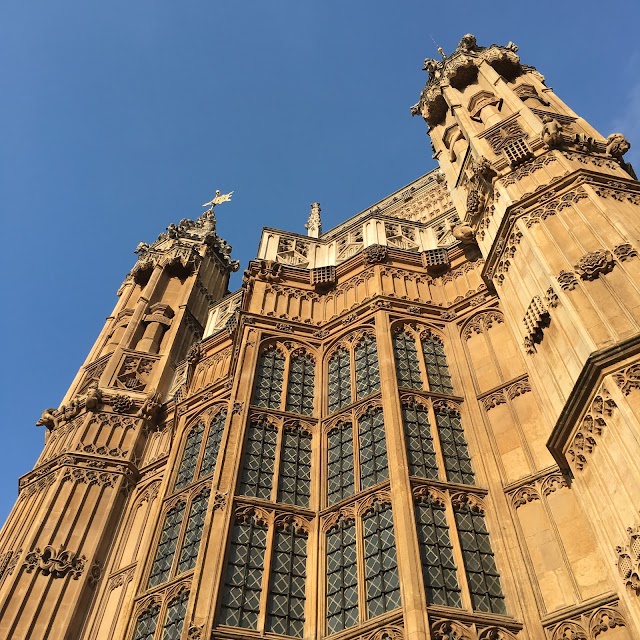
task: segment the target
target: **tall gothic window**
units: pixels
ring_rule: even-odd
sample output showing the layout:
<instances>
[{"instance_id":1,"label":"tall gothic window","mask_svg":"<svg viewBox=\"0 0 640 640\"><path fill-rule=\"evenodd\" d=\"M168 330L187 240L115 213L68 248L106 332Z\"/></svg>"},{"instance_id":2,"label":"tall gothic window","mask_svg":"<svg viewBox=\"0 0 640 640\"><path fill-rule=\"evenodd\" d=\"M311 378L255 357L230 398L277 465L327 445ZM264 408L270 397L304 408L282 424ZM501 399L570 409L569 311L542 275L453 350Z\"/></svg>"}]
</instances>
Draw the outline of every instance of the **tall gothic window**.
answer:
<instances>
[{"instance_id":1,"label":"tall gothic window","mask_svg":"<svg viewBox=\"0 0 640 640\"><path fill-rule=\"evenodd\" d=\"M402 411L405 433L410 475L432 479L438 479L438 467L428 414L426 407L415 403L403 404Z\"/></svg>"},{"instance_id":2,"label":"tall gothic window","mask_svg":"<svg viewBox=\"0 0 640 640\"><path fill-rule=\"evenodd\" d=\"M260 510L256 512L242 508L237 515L237 520L232 531L219 618L220 624L297 637L303 637L305 616L308 521L289 514L277 514ZM262 610L262 592L267 590L266 610ZM264 580L268 574L268 588ZM271 537L268 531L273 528Z\"/></svg>"},{"instance_id":3,"label":"tall gothic window","mask_svg":"<svg viewBox=\"0 0 640 640\"><path fill-rule=\"evenodd\" d=\"M404 331L400 331L393 336L393 347L396 365L396 371L399 387L421 389L423 385L415 338Z\"/></svg>"},{"instance_id":4,"label":"tall gothic window","mask_svg":"<svg viewBox=\"0 0 640 640\"><path fill-rule=\"evenodd\" d=\"M367 488L388 478L388 469L383 415L381 408L372 408L360 417L358 421L359 431L360 475L361 489Z\"/></svg>"},{"instance_id":5,"label":"tall gothic window","mask_svg":"<svg viewBox=\"0 0 640 640\"><path fill-rule=\"evenodd\" d=\"M159 612L160 609L158 605L153 605L153 606L145 610L138 618L134 632L133 640L153 640L158 622Z\"/></svg>"},{"instance_id":6,"label":"tall gothic window","mask_svg":"<svg viewBox=\"0 0 640 640\"><path fill-rule=\"evenodd\" d=\"M148 582L148 589L164 582L169 578L175 553L177 543L179 538L186 507L185 502L180 502L167 512L161 534Z\"/></svg>"},{"instance_id":7,"label":"tall gothic window","mask_svg":"<svg viewBox=\"0 0 640 640\"><path fill-rule=\"evenodd\" d=\"M391 507L387 497L383 501L376 498L364 509L362 516L339 515L329 527L326 536L326 599L327 633L332 634L356 625L360 622L401 607L399 581ZM364 578L364 582L357 581L360 573ZM363 602L363 609L359 611L359 602ZM358 536L362 536L362 542L358 545Z\"/></svg>"},{"instance_id":8,"label":"tall gothic window","mask_svg":"<svg viewBox=\"0 0 640 640\"><path fill-rule=\"evenodd\" d=\"M312 435L296 425L285 425L282 438L282 444L278 493L278 501L305 507L309 507L311 492L311 447Z\"/></svg>"},{"instance_id":9,"label":"tall gothic window","mask_svg":"<svg viewBox=\"0 0 640 640\"><path fill-rule=\"evenodd\" d=\"M168 604L166 621L163 627L162 640L180 640L181 635L184 624L189 596L189 591L183 590L173 599Z\"/></svg>"},{"instance_id":10,"label":"tall gothic window","mask_svg":"<svg viewBox=\"0 0 640 640\"><path fill-rule=\"evenodd\" d=\"M199 474L201 478L213 473L216 463L226 420L226 411L220 411L211 421L208 434L204 450L203 458Z\"/></svg>"},{"instance_id":11,"label":"tall gothic window","mask_svg":"<svg viewBox=\"0 0 640 640\"><path fill-rule=\"evenodd\" d=\"M339 422L328 432L328 486L327 491L329 504L333 504L353 494L355 490L354 467L354 459L352 425L350 422Z\"/></svg>"},{"instance_id":12,"label":"tall gothic window","mask_svg":"<svg viewBox=\"0 0 640 640\"><path fill-rule=\"evenodd\" d=\"M354 357L356 380L356 393L357 399L364 398L372 394L380 389L380 379L377 350L375 338L372 334L365 334L356 345L354 352Z\"/></svg>"},{"instance_id":13,"label":"tall gothic window","mask_svg":"<svg viewBox=\"0 0 640 640\"><path fill-rule=\"evenodd\" d=\"M269 500L271 496L273 484L273 476L275 467L277 440L277 428L266 419L259 419L250 421L248 431L239 490L240 495L252 496Z\"/></svg>"},{"instance_id":14,"label":"tall gothic window","mask_svg":"<svg viewBox=\"0 0 640 640\"><path fill-rule=\"evenodd\" d=\"M253 404L260 407L280 409L282 393L284 381L285 358L275 346L269 346L264 350L260 356L256 374L253 399Z\"/></svg>"},{"instance_id":15,"label":"tall gothic window","mask_svg":"<svg viewBox=\"0 0 640 640\"><path fill-rule=\"evenodd\" d=\"M315 371L315 363L313 359L309 354L303 353L292 355L289 369L286 410L295 413L302 415L312 415L314 410L314 393Z\"/></svg>"},{"instance_id":16,"label":"tall gothic window","mask_svg":"<svg viewBox=\"0 0 640 640\"><path fill-rule=\"evenodd\" d=\"M192 501L186 528L182 542L182 546L179 558L177 573L180 574L191 569L195 566L197 558L210 494L210 490L207 488L199 493Z\"/></svg>"},{"instance_id":17,"label":"tall gothic window","mask_svg":"<svg viewBox=\"0 0 640 640\"><path fill-rule=\"evenodd\" d=\"M351 380L350 357L349 353L342 345L335 350L328 363L328 391L329 413L333 413L341 409L351 403Z\"/></svg>"},{"instance_id":18,"label":"tall gothic window","mask_svg":"<svg viewBox=\"0 0 640 640\"><path fill-rule=\"evenodd\" d=\"M192 428L187 437L181 461L175 483L174 489L178 490L189 484L193 481L201 445L205 429L204 421L200 421Z\"/></svg>"},{"instance_id":19,"label":"tall gothic window","mask_svg":"<svg viewBox=\"0 0 640 640\"><path fill-rule=\"evenodd\" d=\"M437 336L431 335L432 336L422 338L422 350L425 360L428 381L430 390L436 392L447 394L453 394L453 388L443 344Z\"/></svg>"},{"instance_id":20,"label":"tall gothic window","mask_svg":"<svg viewBox=\"0 0 640 640\"><path fill-rule=\"evenodd\" d=\"M462 426L459 411L447 407L441 406L436 408L435 415L438 432L443 455L447 478L449 481L467 484L474 484L474 476L464 432Z\"/></svg>"}]
</instances>

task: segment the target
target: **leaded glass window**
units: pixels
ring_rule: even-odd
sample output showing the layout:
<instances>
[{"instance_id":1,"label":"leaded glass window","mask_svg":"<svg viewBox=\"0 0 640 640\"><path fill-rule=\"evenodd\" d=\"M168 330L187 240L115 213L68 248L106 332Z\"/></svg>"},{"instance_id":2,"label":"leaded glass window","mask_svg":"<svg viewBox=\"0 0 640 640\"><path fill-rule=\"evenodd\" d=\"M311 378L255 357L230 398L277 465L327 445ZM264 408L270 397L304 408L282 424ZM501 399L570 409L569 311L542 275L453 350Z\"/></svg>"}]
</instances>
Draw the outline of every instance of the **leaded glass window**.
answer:
<instances>
[{"instance_id":1,"label":"leaded glass window","mask_svg":"<svg viewBox=\"0 0 640 640\"><path fill-rule=\"evenodd\" d=\"M372 409L358 419L359 431L360 475L360 488L365 489L388 478L388 469L383 414L381 409Z\"/></svg>"},{"instance_id":2,"label":"leaded glass window","mask_svg":"<svg viewBox=\"0 0 640 640\"><path fill-rule=\"evenodd\" d=\"M247 440L239 491L240 495L252 496L269 500L271 496L276 454L277 432L275 427L265 420L250 422L248 430Z\"/></svg>"},{"instance_id":3,"label":"leaded glass window","mask_svg":"<svg viewBox=\"0 0 640 640\"><path fill-rule=\"evenodd\" d=\"M340 346L330 358L328 366L328 397L329 413L333 413L337 411L351 403L351 385L350 362L350 356L347 350Z\"/></svg>"},{"instance_id":4,"label":"leaded glass window","mask_svg":"<svg viewBox=\"0 0 640 640\"><path fill-rule=\"evenodd\" d=\"M355 522L341 517L327 535L327 632L331 634L358 624L358 590L356 536Z\"/></svg>"},{"instance_id":5,"label":"leaded glass window","mask_svg":"<svg viewBox=\"0 0 640 640\"><path fill-rule=\"evenodd\" d=\"M182 547L177 571L178 575L194 567L197 559L207 508L210 490L206 489L198 494L192 502L191 505L185 533L182 543Z\"/></svg>"},{"instance_id":6,"label":"leaded glass window","mask_svg":"<svg viewBox=\"0 0 640 640\"><path fill-rule=\"evenodd\" d=\"M305 592L307 549L307 533L296 529L295 525L285 529L279 527L275 530L267 612L267 621L266 630L275 633L297 637L303 637L305 614Z\"/></svg>"},{"instance_id":7,"label":"leaded glass window","mask_svg":"<svg viewBox=\"0 0 640 640\"><path fill-rule=\"evenodd\" d=\"M200 421L192 428L187 437L175 484L174 490L177 490L189 484L193 481L205 427L204 423Z\"/></svg>"},{"instance_id":8,"label":"leaded glass window","mask_svg":"<svg viewBox=\"0 0 640 640\"><path fill-rule=\"evenodd\" d=\"M274 347L270 347L261 354L257 369L254 391L253 404L257 406L271 408L280 409L283 386L285 362L284 356Z\"/></svg>"},{"instance_id":9,"label":"leaded glass window","mask_svg":"<svg viewBox=\"0 0 640 640\"><path fill-rule=\"evenodd\" d=\"M452 482L474 484L474 476L464 432L459 413L444 407L437 408L435 413L441 448L443 453L447 479Z\"/></svg>"},{"instance_id":10,"label":"leaded glass window","mask_svg":"<svg viewBox=\"0 0 640 640\"><path fill-rule=\"evenodd\" d=\"M394 533L391 506L375 502L373 508L363 517L364 545L364 567L366 590L367 616L371 618L400 607L401 602Z\"/></svg>"},{"instance_id":11,"label":"leaded glass window","mask_svg":"<svg viewBox=\"0 0 640 640\"><path fill-rule=\"evenodd\" d=\"M286 410L295 413L303 415L312 415L314 410L315 361L308 354L292 355L290 362L287 395Z\"/></svg>"},{"instance_id":12,"label":"leaded glass window","mask_svg":"<svg viewBox=\"0 0 640 640\"><path fill-rule=\"evenodd\" d=\"M394 352L397 378L399 387L408 388L422 389L423 384L415 338L403 331L393 335L393 348Z\"/></svg>"},{"instance_id":13,"label":"leaded glass window","mask_svg":"<svg viewBox=\"0 0 640 640\"><path fill-rule=\"evenodd\" d=\"M430 391L448 394L453 394L453 387L445 353L443 345L439 339L434 336L422 338L422 348L425 360L428 381Z\"/></svg>"},{"instance_id":14,"label":"leaded glass window","mask_svg":"<svg viewBox=\"0 0 640 640\"><path fill-rule=\"evenodd\" d=\"M355 359L356 385L356 394L358 399L366 397L380 389L380 377L378 363L378 358L375 338L372 335L366 334L355 347L354 355Z\"/></svg>"},{"instance_id":15,"label":"leaded glass window","mask_svg":"<svg viewBox=\"0 0 640 640\"><path fill-rule=\"evenodd\" d=\"M333 504L353 494L355 489L352 424L347 422L340 422L328 433L328 485L327 489L328 499L328 504Z\"/></svg>"},{"instance_id":16,"label":"leaded glass window","mask_svg":"<svg viewBox=\"0 0 640 640\"><path fill-rule=\"evenodd\" d=\"M211 421L207 438L205 445L202 463L199 475L201 478L213 473L216 463L226 419L226 411L221 411Z\"/></svg>"},{"instance_id":17,"label":"leaded glass window","mask_svg":"<svg viewBox=\"0 0 640 640\"><path fill-rule=\"evenodd\" d=\"M145 610L138 618L134 633L133 640L153 640L155 634L159 613L159 607L155 605L150 608Z\"/></svg>"},{"instance_id":18,"label":"leaded glass window","mask_svg":"<svg viewBox=\"0 0 640 640\"><path fill-rule=\"evenodd\" d=\"M448 606L460 608L462 605L457 575L444 505L428 496L415 505L418 536L424 581L428 604Z\"/></svg>"},{"instance_id":19,"label":"leaded glass window","mask_svg":"<svg viewBox=\"0 0 640 640\"><path fill-rule=\"evenodd\" d=\"M309 506L311 491L311 434L301 429L293 427L286 427L283 434L278 492L278 501L305 507Z\"/></svg>"},{"instance_id":20,"label":"leaded glass window","mask_svg":"<svg viewBox=\"0 0 640 640\"><path fill-rule=\"evenodd\" d=\"M234 527L230 547L220 612L220 624L251 629L257 629L262 589L262 578L265 557L267 536L267 527L252 517L242 522L237 522Z\"/></svg>"},{"instance_id":21,"label":"leaded glass window","mask_svg":"<svg viewBox=\"0 0 640 640\"><path fill-rule=\"evenodd\" d=\"M498 573L483 513L466 503L460 503L454 506L454 511L469 587L473 610L503 614L507 613Z\"/></svg>"},{"instance_id":22,"label":"leaded glass window","mask_svg":"<svg viewBox=\"0 0 640 640\"><path fill-rule=\"evenodd\" d=\"M168 603L167 616L163 629L162 640L180 640L181 635L185 620L187 605L189 598L189 591L185 590L177 594L179 595Z\"/></svg>"},{"instance_id":23,"label":"leaded glass window","mask_svg":"<svg viewBox=\"0 0 640 640\"><path fill-rule=\"evenodd\" d=\"M403 406L402 411L405 433L410 475L432 479L438 479L438 468L432 435L427 411L425 407L415 404L411 406Z\"/></svg>"},{"instance_id":24,"label":"leaded glass window","mask_svg":"<svg viewBox=\"0 0 640 640\"><path fill-rule=\"evenodd\" d=\"M173 561L175 551L185 511L185 502L180 502L167 512L149 579L148 586L150 588L164 582L169 578Z\"/></svg>"}]
</instances>

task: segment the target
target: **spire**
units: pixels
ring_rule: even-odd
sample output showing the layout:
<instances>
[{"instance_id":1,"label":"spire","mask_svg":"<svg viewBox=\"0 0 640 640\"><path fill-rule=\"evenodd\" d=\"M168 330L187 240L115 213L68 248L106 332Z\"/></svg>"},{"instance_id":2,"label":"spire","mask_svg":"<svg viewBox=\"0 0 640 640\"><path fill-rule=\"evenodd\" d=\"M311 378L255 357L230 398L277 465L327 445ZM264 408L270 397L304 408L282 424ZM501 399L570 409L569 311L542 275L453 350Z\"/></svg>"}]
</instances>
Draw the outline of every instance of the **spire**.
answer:
<instances>
[{"instance_id":1,"label":"spire","mask_svg":"<svg viewBox=\"0 0 640 640\"><path fill-rule=\"evenodd\" d=\"M308 221L305 226L308 232L309 237L317 238L321 235L322 231L322 224L320 214L320 203L316 202L311 204L311 210L309 216Z\"/></svg>"}]
</instances>

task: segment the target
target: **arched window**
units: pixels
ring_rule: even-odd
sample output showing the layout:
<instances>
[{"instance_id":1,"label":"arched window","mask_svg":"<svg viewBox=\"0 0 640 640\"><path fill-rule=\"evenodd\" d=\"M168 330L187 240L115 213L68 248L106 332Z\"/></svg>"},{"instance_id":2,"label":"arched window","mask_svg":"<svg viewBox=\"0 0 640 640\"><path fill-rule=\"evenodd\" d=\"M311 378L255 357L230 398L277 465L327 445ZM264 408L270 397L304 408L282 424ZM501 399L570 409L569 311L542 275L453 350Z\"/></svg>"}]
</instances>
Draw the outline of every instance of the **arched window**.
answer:
<instances>
[{"instance_id":1,"label":"arched window","mask_svg":"<svg viewBox=\"0 0 640 640\"><path fill-rule=\"evenodd\" d=\"M183 590L173 599L168 603L167 615L165 623L163 627L162 640L180 640L181 635L185 620L187 605L189 597L189 591Z\"/></svg>"},{"instance_id":2,"label":"arched window","mask_svg":"<svg viewBox=\"0 0 640 640\"><path fill-rule=\"evenodd\" d=\"M438 337L432 335L427 337L422 337L422 351L424 356L429 387L430 391L437 392L450 395L453 394L453 387L445 353L443 344Z\"/></svg>"},{"instance_id":3,"label":"arched window","mask_svg":"<svg viewBox=\"0 0 640 640\"><path fill-rule=\"evenodd\" d=\"M270 500L273 486L273 476L275 467L277 440L277 428L264 419L249 422L247 439L239 490L240 495L251 496Z\"/></svg>"},{"instance_id":4,"label":"arched window","mask_svg":"<svg viewBox=\"0 0 640 640\"><path fill-rule=\"evenodd\" d=\"M357 399L365 398L380 389L380 378L375 337L369 334L365 334L357 344L354 351L356 382L356 393Z\"/></svg>"},{"instance_id":5,"label":"arched window","mask_svg":"<svg viewBox=\"0 0 640 640\"><path fill-rule=\"evenodd\" d=\"M474 484L474 476L464 431L458 411L445 406L435 406L436 423L448 481L466 484Z\"/></svg>"},{"instance_id":6,"label":"arched window","mask_svg":"<svg viewBox=\"0 0 640 640\"><path fill-rule=\"evenodd\" d=\"M261 355L258 364L254 389L253 404L260 407L280 409L284 379L285 359L275 346L269 346Z\"/></svg>"},{"instance_id":7,"label":"arched window","mask_svg":"<svg viewBox=\"0 0 640 640\"><path fill-rule=\"evenodd\" d=\"M413 402L411 405L403 405L402 410L409 466L409 475L432 479L438 479L438 467L434 445L430 427L427 409Z\"/></svg>"},{"instance_id":8,"label":"arched window","mask_svg":"<svg viewBox=\"0 0 640 640\"><path fill-rule=\"evenodd\" d=\"M192 501L186 528L182 543L177 573L180 574L194 567L197 559L210 493L210 489L205 489L198 494Z\"/></svg>"},{"instance_id":9,"label":"arched window","mask_svg":"<svg viewBox=\"0 0 640 640\"><path fill-rule=\"evenodd\" d=\"M205 428L204 422L200 421L192 428L187 437L175 484L174 489L178 490L189 484L193 481Z\"/></svg>"},{"instance_id":10,"label":"arched window","mask_svg":"<svg viewBox=\"0 0 640 640\"><path fill-rule=\"evenodd\" d=\"M212 420L210 424L207 439L205 444L203 457L199 475L200 479L214 472L226 420L226 411L220 411Z\"/></svg>"},{"instance_id":11,"label":"arched window","mask_svg":"<svg viewBox=\"0 0 640 640\"><path fill-rule=\"evenodd\" d=\"M333 413L350 404L352 395L351 384L350 357L349 352L342 346L337 348L329 359L328 368L328 397L329 413Z\"/></svg>"},{"instance_id":12,"label":"arched window","mask_svg":"<svg viewBox=\"0 0 640 640\"><path fill-rule=\"evenodd\" d=\"M311 434L293 425L286 425L283 433L280 463L278 494L278 501L305 507L309 506L311 491L311 445L312 439Z\"/></svg>"},{"instance_id":13,"label":"arched window","mask_svg":"<svg viewBox=\"0 0 640 640\"><path fill-rule=\"evenodd\" d=\"M409 388L422 389L423 384L415 338L404 331L398 331L393 337L393 346L398 384L402 388Z\"/></svg>"},{"instance_id":14,"label":"arched window","mask_svg":"<svg viewBox=\"0 0 640 640\"><path fill-rule=\"evenodd\" d=\"M134 633L133 640L153 640L158 622L159 610L160 609L158 605L154 605L146 610L138 617Z\"/></svg>"},{"instance_id":15,"label":"arched window","mask_svg":"<svg viewBox=\"0 0 640 640\"><path fill-rule=\"evenodd\" d=\"M327 489L328 499L328 504L333 504L353 494L355 490L353 445L352 423L339 422L328 434L328 485Z\"/></svg>"},{"instance_id":16,"label":"arched window","mask_svg":"<svg viewBox=\"0 0 640 640\"><path fill-rule=\"evenodd\" d=\"M177 543L180 533L186 506L185 502L180 502L167 512L161 534L155 558L152 567L148 583L148 589L166 581L169 577L171 570Z\"/></svg>"},{"instance_id":17,"label":"arched window","mask_svg":"<svg viewBox=\"0 0 640 640\"><path fill-rule=\"evenodd\" d=\"M302 415L312 415L314 410L314 393L315 371L315 363L313 359L309 354L302 353L293 355L290 360L289 372L287 388L287 397L286 410L295 413Z\"/></svg>"},{"instance_id":18,"label":"arched window","mask_svg":"<svg viewBox=\"0 0 640 640\"><path fill-rule=\"evenodd\" d=\"M360 488L365 489L388 478L388 469L383 414L381 408L368 410L358 419L359 433L360 481Z\"/></svg>"}]
</instances>

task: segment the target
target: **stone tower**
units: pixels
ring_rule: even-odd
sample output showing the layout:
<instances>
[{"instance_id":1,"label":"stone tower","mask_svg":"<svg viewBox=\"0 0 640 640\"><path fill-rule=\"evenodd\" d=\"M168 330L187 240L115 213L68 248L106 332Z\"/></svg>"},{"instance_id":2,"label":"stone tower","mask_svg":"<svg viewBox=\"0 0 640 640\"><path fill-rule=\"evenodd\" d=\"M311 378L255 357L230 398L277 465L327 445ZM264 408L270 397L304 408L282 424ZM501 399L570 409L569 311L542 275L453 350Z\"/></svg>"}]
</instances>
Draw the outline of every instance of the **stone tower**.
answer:
<instances>
[{"instance_id":1,"label":"stone tower","mask_svg":"<svg viewBox=\"0 0 640 640\"><path fill-rule=\"evenodd\" d=\"M640 186L623 156L629 145L619 133L604 138L557 98L534 68L521 63L515 45L482 47L468 34L451 55L424 62L429 78L413 113L424 116L440 167L325 233L319 203L312 204L306 235L266 228L237 293L227 293L230 247L216 235L213 211L170 227L153 245L138 245L139 260L123 285L118 304L59 409L46 409L40 421L48 431L43 455L21 482L19 498L0 536L0 637L13 639L228 640L304 638L310 640L630 640L640 637L640 367L639 363Z\"/></svg>"}]
</instances>

